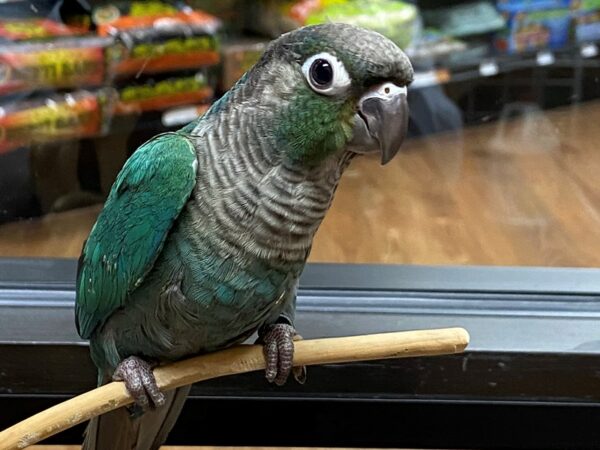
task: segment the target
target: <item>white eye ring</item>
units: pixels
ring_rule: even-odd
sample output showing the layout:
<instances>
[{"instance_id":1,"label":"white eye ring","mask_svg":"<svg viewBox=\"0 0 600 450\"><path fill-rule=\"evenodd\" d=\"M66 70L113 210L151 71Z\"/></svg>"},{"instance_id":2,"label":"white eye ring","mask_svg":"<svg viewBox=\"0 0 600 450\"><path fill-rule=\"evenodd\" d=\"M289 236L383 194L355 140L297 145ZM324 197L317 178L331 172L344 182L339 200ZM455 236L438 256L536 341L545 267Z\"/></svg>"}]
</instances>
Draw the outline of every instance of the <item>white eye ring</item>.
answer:
<instances>
[{"instance_id":1,"label":"white eye ring","mask_svg":"<svg viewBox=\"0 0 600 450\"><path fill-rule=\"evenodd\" d=\"M302 66L302 71L311 88L317 93L330 96L335 95L347 89L351 83L351 79L342 62L338 60L334 55L324 52L309 57ZM319 85L313 78L311 69L316 60L325 60L329 65L333 71L332 81L324 85Z\"/></svg>"}]
</instances>

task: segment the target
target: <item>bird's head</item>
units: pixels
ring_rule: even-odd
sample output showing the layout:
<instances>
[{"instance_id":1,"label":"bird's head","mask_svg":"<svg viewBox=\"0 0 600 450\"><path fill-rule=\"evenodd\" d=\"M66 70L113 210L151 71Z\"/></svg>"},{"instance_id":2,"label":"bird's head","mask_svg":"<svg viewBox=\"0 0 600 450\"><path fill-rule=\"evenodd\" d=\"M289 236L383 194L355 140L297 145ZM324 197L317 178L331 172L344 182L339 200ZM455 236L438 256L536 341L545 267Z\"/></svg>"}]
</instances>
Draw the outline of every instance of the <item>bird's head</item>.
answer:
<instances>
[{"instance_id":1,"label":"bird's head","mask_svg":"<svg viewBox=\"0 0 600 450\"><path fill-rule=\"evenodd\" d=\"M380 34L347 24L329 23L305 27L285 34L273 41L260 60L248 75L247 81L259 88L260 102L267 109L276 110L274 130L279 147L290 160L308 164L314 164L343 151L358 153L380 152L382 165L389 162L397 152L407 132L408 115L407 86L413 79L413 71L410 61L400 48Z\"/></svg>"}]
</instances>

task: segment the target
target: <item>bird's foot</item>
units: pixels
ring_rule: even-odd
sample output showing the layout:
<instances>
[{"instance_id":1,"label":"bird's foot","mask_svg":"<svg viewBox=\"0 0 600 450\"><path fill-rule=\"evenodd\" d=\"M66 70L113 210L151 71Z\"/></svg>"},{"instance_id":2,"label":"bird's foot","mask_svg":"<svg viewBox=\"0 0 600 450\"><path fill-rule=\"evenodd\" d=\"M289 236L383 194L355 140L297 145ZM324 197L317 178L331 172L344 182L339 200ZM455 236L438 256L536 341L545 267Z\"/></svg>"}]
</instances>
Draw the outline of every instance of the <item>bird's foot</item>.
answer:
<instances>
[{"instance_id":1,"label":"bird's foot","mask_svg":"<svg viewBox=\"0 0 600 450\"><path fill-rule=\"evenodd\" d=\"M266 362L266 367L265 376L270 383L274 383L279 386L284 385L290 374L293 373L294 379L302 385L306 380L306 370L305 366L293 367L294 345L294 341L302 339L296 332L292 325L285 323L277 323L264 327L259 334L259 341L263 346L263 351Z\"/></svg>"},{"instance_id":2,"label":"bird's foot","mask_svg":"<svg viewBox=\"0 0 600 450\"><path fill-rule=\"evenodd\" d=\"M124 381L126 387L128 391L133 397L137 406L144 411L150 408L154 408L162 406L165 402L165 397L158 387L150 364L139 357L131 356L122 361L117 367L113 375L113 381Z\"/></svg>"}]
</instances>

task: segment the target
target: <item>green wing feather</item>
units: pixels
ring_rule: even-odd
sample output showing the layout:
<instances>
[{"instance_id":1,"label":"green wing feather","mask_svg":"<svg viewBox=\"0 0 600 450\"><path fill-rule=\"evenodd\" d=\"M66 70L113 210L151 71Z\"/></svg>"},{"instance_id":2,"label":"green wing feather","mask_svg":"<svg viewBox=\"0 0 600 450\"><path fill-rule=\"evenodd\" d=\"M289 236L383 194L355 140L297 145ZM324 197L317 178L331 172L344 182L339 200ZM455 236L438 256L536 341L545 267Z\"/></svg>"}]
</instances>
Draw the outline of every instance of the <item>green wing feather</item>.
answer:
<instances>
[{"instance_id":1,"label":"green wing feather","mask_svg":"<svg viewBox=\"0 0 600 450\"><path fill-rule=\"evenodd\" d=\"M117 309L125 304L129 293L138 287L152 267L161 251L169 231L180 212L188 200L195 184L197 167L195 148L185 135L177 133L165 133L154 138L137 149L124 165L115 182L100 214L84 246L79 262L76 289L76 324L80 336L85 339Z\"/></svg>"}]
</instances>

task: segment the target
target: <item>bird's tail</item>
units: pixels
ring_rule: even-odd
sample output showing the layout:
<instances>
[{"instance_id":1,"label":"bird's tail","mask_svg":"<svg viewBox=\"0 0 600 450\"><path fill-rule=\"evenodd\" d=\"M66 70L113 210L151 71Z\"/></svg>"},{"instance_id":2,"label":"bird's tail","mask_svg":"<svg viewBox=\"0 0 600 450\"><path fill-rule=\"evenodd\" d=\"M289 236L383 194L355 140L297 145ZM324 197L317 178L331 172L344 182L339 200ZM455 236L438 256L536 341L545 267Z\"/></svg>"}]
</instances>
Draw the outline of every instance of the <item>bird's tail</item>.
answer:
<instances>
[{"instance_id":1,"label":"bird's tail","mask_svg":"<svg viewBox=\"0 0 600 450\"><path fill-rule=\"evenodd\" d=\"M132 418L130 411L125 408L120 408L97 417L91 419L85 431L85 437L82 450L156 450L163 444L174 425L181 411L191 387L185 386L165 393L166 400L165 405L153 410L147 411L138 417Z\"/></svg>"}]
</instances>

